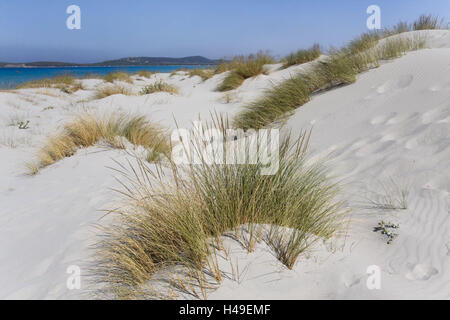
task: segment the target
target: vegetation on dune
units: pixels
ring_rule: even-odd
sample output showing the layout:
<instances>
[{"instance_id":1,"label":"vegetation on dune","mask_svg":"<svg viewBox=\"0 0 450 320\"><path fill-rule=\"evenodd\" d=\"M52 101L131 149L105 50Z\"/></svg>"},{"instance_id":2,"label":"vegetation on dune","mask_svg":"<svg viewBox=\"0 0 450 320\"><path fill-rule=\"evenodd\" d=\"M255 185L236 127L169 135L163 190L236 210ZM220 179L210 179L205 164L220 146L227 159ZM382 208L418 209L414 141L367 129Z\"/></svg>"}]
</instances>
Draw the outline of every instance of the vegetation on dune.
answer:
<instances>
[{"instance_id":1,"label":"vegetation on dune","mask_svg":"<svg viewBox=\"0 0 450 320\"><path fill-rule=\"evenodd\" d=\"M230 72L228 76L224 79L223 83L219 85L218 90L222 92L232 90L238 88L246 79L265 73L264 65L269 64L273 64L274 60L268 53L260 52L255 55L249 55L248 57L240 56L236 57L230 62L218 66L215 72L218 73L218 70L229 70Z\"/></svg>"},{"instance_id":2,"label":"vegetation on dune","mask_svg":"<svg viewBox=\"0 0 450 320\"><path fill-rule=\"evenodd\" d=\"M95 98L96 99L102 99L109 96L119 94L130 96L132 93L131 89L122 85L117 84L113 84L113 85L106 86L102 86L102 87L96 89Z\"/></svg>"},{"instance_id":3,"label":"vegetation on dune","mask_svg":"<svg viewBox=\"0 0 450 320\"><path fill-rule=\"evenodd\" d=\"M141 77L148 78L150 78L152 74L153 73L147 70L141 70L135 73L135 74Z\"/></svg>"},{"instance_id":4,"label":"vegetation on dune","mask_svg":"<svg viewBox=\"0 0 450 320\"><path fill-rule=\"evenodd\" d=\"M424 30L445 29L449 29L449 23L446 24L444 19L434 15L430 14L422 14L417 20L410 24L410 23L403 21L400 22L391 28L388 28L382 31L382 36L388 36L402 33L411 31Z\"/></svg>"},{"instance_id":5,"label":"vegetation on dune","mask_svg":"<svg viewBox=\"0 0 450 320\"><path fill-rule=\"evenodd\" d=\"M300 50L294 53L292 53L287 56L282 60L284 69L285 68L287 68L291 66L301 64L312 61L316 59L320 56L321 52L320 47L318 44L314 44L310 49L304 50Z\"/></svg>"},{"instance_id":6,"label":"vegetation on dune","mask_svg":"<svg viewBox=\"0 0 450 320\"><path fill-rule=\"evenodd\" d=\"M210 79L214 74L214 70L212 69L192 69L188 71L188 73L190 77L197 76L201 77L203 81Z\"/></svg>"},{"instance_id":7,"label":"vegetation on dune","mask_svg":"<svg viewBox=\"0 0 450 320\"><path fill-rule=\"evenodd\" d=\"M269 89L261 98L244 106L244 110L236 116L233 123L236 128L251 129L257 129L267 126L272 123L284 120L297 108L303 105L311 99L311 95L318 91L330 89L339 86L355 82L357 74L379 66L379 61L396 58L411 50L415 50L425 47L426 39L416 35L412 37L397 37L384 39L377 33L366 33L352 41L346 46L339 50L332 50L330 56L314 64L310 70L298 74Z\"/></svg>"},{"instance_id":8,"label":"vegetation on dune","mask_svg":"<svg viewBox=\"0 0 450 320\"><path fill-rule=\"evenodd\" d=\"M39 88L55 88L59 89L64 92L70 94L79 90L83 89L81 82L76 79L70 75L59 75L51 78L36 80L25 82L17 86L16 89Z\"/></svg>"},{"instance_id":9,"label":"vegetation on dune","mask_svg":"<svg viewBox=\"0 0 450 320\"><path fill-rule=\"evenodd\" d=\"M147 120L144 116L133 116L122 114L115 114L105 117L98 117L94 115L86 113L76 117L74 120L66 124L61 131L51 136L37 154L37 161L28 165L32 174L36 174L40 169L48 166L64 158L74 155L78 149L92 146L101 140L107 142L111 147L118 148L125 148L124 141L120 137L127 139L130 143L136 146L141 146L147 149L153 158L158 154L169 154L170 147L166 139L166 135L163 129Z\"/></svg>"},{"instance_id":10,"label":"vegetation on dune","mask_svg":"<svg viewBox=\"0 0 450 320\"><path fill-rule=\"evenodd\" d=\"M140 93L141 95L145 95L154 93L159 92L167 92L173 94L177 94L179 90L175 87L160 80L160 81L153 83L155 84L148 85L143 88Z\"/></svg>"},{"instance_id":11,"label":"vegetation on dune","mask_svg":"<svg viewBox=\"0 0 450 320\"><path fill-rule=\"evenodd\" d=\"M123 81L129 83L133 83L133 82L129 74L124 72L111 72L104 76L104 80L107 82L111 82L112 83L115 81Z\"/></svg>"},{"instance_id":12,"label":"vegetation on dune","mask_svg":"<svg viewBox=\"0 0 450 320\"><path fill-rule=\"evenodd\" d=\"M295 141L288 137L282 140L279 153L279 170L273 175L261 175L262 164L246 165L229 165L209 164L199 151L200 164L180 166L172 165L167 179L162 168L152 168L140 161L137 167L130 165L129 169L122 166L119 171L123 174L124 191L119 191L124 196L125 204L121 209L115 211L115 222L103 229L102 238L95 247L95 262L91 270L96 282L101 284L107 294L115 298L138 298L171 297L170 293L163 292L164 288L153 289L151 280L159 272L175 267L184 269L183 275L172 274L174 278L168 278L169 290L180 288L197 297L205 296L206 274L212 275L217 282L221 282L222 274L214 259L216 249L220 250L222 235L227 234L241 241L245 249L251 252L259 241L265 241L274 251L279 260L291 269L300 255L319 239L328 239L341 227L343 215L342 204L334 198L339 188L327 178L327 171L323 164L306 165L306 152L309 136L305 134ZM229 125L223 118L214 123L220 126L224 135ZM192 143L197 147L205 143L199 138ZM189 282L193 279L198 282L196 286ZM201 295L193 287L200 288Z\"/></svg>"},{"instance_id":13,"label":"vegetation on dune","mask_svg":"<svg viewBox=\"0 0 450 320\"><path fill-rule=\"evenodd\" d=\"M412 29L415 30L425 30L440 29L444 29L448 28L448 24L446 25L445 26L444 20L436 16L429 14L427 15L421 15L412 25Z\"/></svg>"}]
</instances>

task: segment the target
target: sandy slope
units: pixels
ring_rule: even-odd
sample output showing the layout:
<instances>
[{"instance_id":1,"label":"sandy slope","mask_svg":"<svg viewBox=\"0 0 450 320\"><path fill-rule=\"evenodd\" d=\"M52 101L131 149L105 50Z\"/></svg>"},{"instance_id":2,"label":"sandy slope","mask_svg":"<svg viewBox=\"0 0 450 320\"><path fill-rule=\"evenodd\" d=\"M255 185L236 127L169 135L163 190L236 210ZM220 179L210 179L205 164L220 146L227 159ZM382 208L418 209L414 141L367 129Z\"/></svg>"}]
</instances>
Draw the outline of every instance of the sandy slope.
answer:
<instances>
[{"instance_id":1,"label":"sandy slope","mask_svg":"<svg viewBox=\"0 0 450 320\"><path fill-rule=\"evenodd\" d=\"M343 179L343 191L353 212L347 236L336 239L333 243L319 245L311 252L301 258L293 270L286 270L263 244L253 253L247 254L235 243L230 242L233 263L239 266L240 276L225 280L222 286L209 297L214 299L255 298L450 298L450 31L431 31L429 49L410 53L399 59L385 63L379 68L360 75L356 83L315 96L312 101L298 110L287 124L295 132L313 127L311 150L314 157L329 157L333 173ZM122 151L106 149L100 146L87 149L44 170L35 177L26 177L24 165L47 136L74 114L86 110L102 113L114 110L143 113L167 126L174 127L173 116L185 127L199 115L207 119L211 110L234 114L242 104L256 98L269 86L309 66L303 65L279 71L274 65L271 73L247 80L242 87L229 94L231 102L226 104L226 94L213 91L225 74L203 82L197 77L189 78L184 75L157 74L150 79L136 80L133 90L138 91L144 84L163 79L179 87L181 95L175 96L164 93L131 97L119 95L91 101L92 91L84 90L71 95L48 89L31 89L0 93L0 204L0 298L82 298L90 296L83 281L82 289L70 291L66 288L67 266L74 265L84 266L88 255L87 247L95 232L93 226L103 214L100 210L112 207L117 196L108 189L116 186L112 171L106 166L114 166L113 158L121 162L130 157ZM399 211L366 209L367 198L373 199L372 191L379 191L393 178L400 186L409 187L408 209ZM399 237L388 246L383 237L371 231L382 218L400 224ZM369 290L366 285L367 269L372 264L381 268L381 290ZM24 131L8 124L17 120L30 120L30 128ZM83 80L88 90L103 84L100 80Z\"/></svg>"}]
</instances>

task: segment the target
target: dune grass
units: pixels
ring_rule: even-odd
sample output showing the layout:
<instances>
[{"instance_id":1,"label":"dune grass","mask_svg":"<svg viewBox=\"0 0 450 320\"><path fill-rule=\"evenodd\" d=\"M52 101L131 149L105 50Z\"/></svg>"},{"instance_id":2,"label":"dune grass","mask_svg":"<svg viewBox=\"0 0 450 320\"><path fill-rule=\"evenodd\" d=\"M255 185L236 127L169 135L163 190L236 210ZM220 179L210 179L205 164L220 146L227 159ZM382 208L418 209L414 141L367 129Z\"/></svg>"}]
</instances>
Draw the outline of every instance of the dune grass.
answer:
<instances>
[{"instance_id":1,"label":"dune grass","mask_svg":"<svg viewBox=\"0 0 450 320\"><path fill-rule=\"evenodd\" d=\"M400 37L385 39L380 39L379 35L366 33L352 41L346 46L339 50L334 50L328 58L318 62L308 71L296 75L267 90L261 98L244 106L244 110L237 114L233 123L236 128L249 129L257 129L267 126L272 123L285 120L294 110L309 101L315 92L330 89L355 82L357 74L379 66L379 61L391 59L399 57L408 51L423 48L426 43L426 39L422 37Z\"/></svg>"},{"instance_id":2,"label":"dune grass","mask_svg":"<svg viewBox=\"0 0 450 320\"><path fill-rule=\"evenodd\" d=\"M83 89L82 83L70 75L58 75L51 78L47 78L38 80L29 81L18 85L15 89L39 88L55 88L59 89L64 92L70 94L79 90Z\"/></svg>"},{"instance_id":3,"label":"dune grass","mask_svg":"<svg viewBox=\"0 0 450 320\"><path fill-rule=\"evenodd\" d=\"M220 271L217 266L211 268L210 259L215 249L220 248L221 238L225 233L243 241L242 226L249 237L242 244L246 250L252 251L257 242L264 241L274 250L282 263L292 269L300 254L320 239L328 239L342 226L342 204L335 199L339 187L327 178L327 170L323 164L306 165L307 134L295 140L287 137L281 141L279 170L273 175L264 176L260 174L261 164L248 165L228 165L210 164L199 154L201 164L180 166L172 165L170 172L163 174L164 170L150 167L141 161L129 167L121 166L118 170L123 176L124 190L117 190L124 198L124 204L121 209L115 211L115 221L102 229L102 237L95 247L95 262L91 270L96 282L101 285L110 296L123 299L134 298L152 298L155 292L167 297L159 288L152 291L152 277L159 272L176 267L188 270L186 274L197 276L200 288L204 282L199 274L212 273L220 283ZM183 284L186 279L178 279L176 286L187 290L193 286ZM230 126L222 119L218 122L222 129ZM202 145L204 141L196 140L193 145ZM204 126L205 130L212 127Z\"/></svg>"},{"instance_id":4,"label":"dune grass","mask_svg":"<svg viewBox=\"0 0 450 320\"><path fill-rule=\"evenodd\" d=\"M141 77L147 78L151 78L152 72L151 72L147 70L141 70L135 73L135 74Z\"/></svg>"},{"instance_id":5,"label":"dune grass","mask_svg":"<svg viewBox=\"0 0 450 320\"><path fill-rule=\"evenodd\" d=\"M274 59L267 53L259 52L255 55L253 54L246 57L242 56L235 57L232 61L224 65L217 67L223 70L227 69L231 72L218 87L217 90L223 92L232 90L238 88L246 79L265 73L264 65L274 63Z\"/></svg>"},{"instance_id":6,"label":"dune grass","mask_svg":"<svg viewBox=\"0 0 450 320\"><path fill-rule=\"evenodd\" d=\"M145 95L154 93L159 92L166 92L172 94L178 94L178 89L172 85L169 84L161 80L153 84L145 86L140 92L141 95Z\"/></svg>"},{"instance_id":7,"label":"dune grass","mask_svg":"<svg viewBox=\"0 0 450 320\"><path fill-rule=\"evenodd\" d=\"M292 53L287 56L282 60L283 64L283 68L287 68L291 66L301 64L312 61L316 59L320 56L321 52L320 47L318 44L314 44L310 49L304 50L300 50L294 53Z\"/></svg>"},{"instance_id":8,"label":"dune grass","mask_svg":"<svg viewBox=\"0 0 450 320\"><path fill-rule=\"evenodd\" d=\"M187 71L190 77L197 76L201 77L203 81L210 79L214 74L214 70L212 69L192 69Z\"/></svg>"},{"instance_id":9,"label":"dune grass","mask_svg":"<svg viewBox=\"0 0 450 320\"><path fill-rule=\"evenodd\" d=\"M437 16L431 14L425 15L425 14L420 16L417 20L413 22L412 27L413 30L425 30L440 29L444 29L448 28L448 24L446 25L445 26L444 19L442 19Z\"/></svg>"},{"instance_id":10,"label":"dune grass","mask_svg":"<svg viewBox=\"0 0 450 320\"><path fill-rule=\"evenodd\" d=\"M115 81L123 81L129 83L133 83L133 82L129 74L124 72L113 72L109 73L104 76L104 80L107 82L111 82L112 83Z\"/></svg>"},{"instance_id":11,"label":"dune grass","mask_svg":"<svg viewBox=\"0 0 450 320\"><path fill-rule=\"evenodd\" d=\"M95 99L102 99L109 96L119 94L126 95L128 96L133 95L131 89L122 85L116 84L112 84L114 85L103 86L99 88L96 89L95 95Z\"/></svg>"},{"instance_id":12,"label":"dune grass","mask_svg":"<svg viewBox=\"0 0 450 320\"><path fill-rule=\"evenodd\" d=\"M74 155L78 149L92 146L102 139L112 147L121 149L125 148L124 141L118 138L122 137L128 140L132 144L136 146L144 146L154 157L154 153L161 154L167 154L171 151L163 129L147 120L144 116L134 116L122 114L113 114L109 116L100 117L87 113L78 116L73 120L64 125L63 129L50 137L39 151L37 155L37 161L28 165L31 170L30 174L37 174L39 170L52 164L64 158Z\"/></svg>"}]
</instances>

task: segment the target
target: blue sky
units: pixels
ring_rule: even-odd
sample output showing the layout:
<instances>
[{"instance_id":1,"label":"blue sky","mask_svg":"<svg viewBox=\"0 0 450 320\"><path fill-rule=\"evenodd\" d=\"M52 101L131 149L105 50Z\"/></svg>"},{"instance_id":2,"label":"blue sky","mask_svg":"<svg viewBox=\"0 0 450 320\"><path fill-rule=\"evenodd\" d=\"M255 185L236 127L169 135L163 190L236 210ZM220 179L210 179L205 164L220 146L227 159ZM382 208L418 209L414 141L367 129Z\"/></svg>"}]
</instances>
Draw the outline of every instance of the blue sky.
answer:
<instances>
[{"instance_id":1,"label":"blue sky","mask_svg":"<svg viewBox=\"0 0 450 320\"><path fill-rule=\"evenodd\" d=\"M273 55L283 55L293 50L310 46L316 42L326 46L339 46L360 33L366 31L366 8L373 4L380 6L382 26L391 26L400 20L413 21L422 13L431 13L450 18L450 0L338 0L157 0L11 0L0 0L0 61L19 62L43 60L81 62L91 62L130 56L161 56L180 57L194 55L201 55L211 58L229 57L236 54L245 54L268 49ZM81 30L67 30L66 25L66 8L73 4L81 7Z\"/></svg>"}]
</instances>

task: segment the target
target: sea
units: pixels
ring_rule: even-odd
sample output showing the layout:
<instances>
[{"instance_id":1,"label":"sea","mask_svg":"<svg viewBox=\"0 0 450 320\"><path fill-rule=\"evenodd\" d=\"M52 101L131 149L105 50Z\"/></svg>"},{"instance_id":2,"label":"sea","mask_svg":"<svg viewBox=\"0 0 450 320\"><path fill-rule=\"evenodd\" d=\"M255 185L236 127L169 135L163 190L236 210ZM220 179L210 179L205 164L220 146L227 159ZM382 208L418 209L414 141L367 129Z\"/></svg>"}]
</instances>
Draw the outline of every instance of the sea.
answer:
<instances>
[{"instance_id":1,"label":"sea","mask_svg":"<svg viewBox=\"0 0 450 320\"><path fill-rule=\"evenodd\" d=\"M138 71L145 70L163 73L168 73L181 68L191 69L200 68L207 68L212 66L204 65L155 65L153 66L107 66L67 67L37 67L15 68L0 68L0 89L13 89L18 85L24 82L48 78L59 75L64 75L69 74L77 78L81 78L87 75L97 75L102 76L112 72L120 71L130 73L134 73Z\"/></svg>"}]
</instances>

